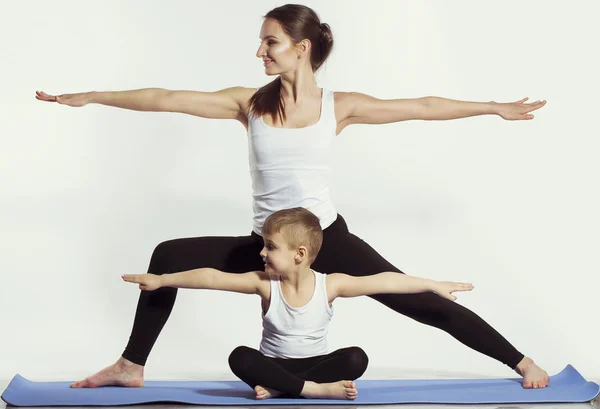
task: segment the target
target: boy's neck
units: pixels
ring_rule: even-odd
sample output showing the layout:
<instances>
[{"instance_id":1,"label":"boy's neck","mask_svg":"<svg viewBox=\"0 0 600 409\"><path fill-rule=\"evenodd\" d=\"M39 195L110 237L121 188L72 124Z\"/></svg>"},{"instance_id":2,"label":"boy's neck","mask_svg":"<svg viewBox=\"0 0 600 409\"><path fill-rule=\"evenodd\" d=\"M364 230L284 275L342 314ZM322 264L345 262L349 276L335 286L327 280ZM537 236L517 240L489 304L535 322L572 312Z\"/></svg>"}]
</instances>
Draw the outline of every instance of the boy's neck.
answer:
<instances>
[{"instance_id":1,"label":"boy's neck","mask_svg":"<svg viewBox=\"0 0 600 409\"><path fill-rule=\"evenodd\" d=\"M297 271L293 272L286 277L281 276L281 282L285 285L297 289L298 289L310 282L311 286L314 279L314 274L310 266L303 266L305 267L300 267Z\"/></svg>"}]
</instances>

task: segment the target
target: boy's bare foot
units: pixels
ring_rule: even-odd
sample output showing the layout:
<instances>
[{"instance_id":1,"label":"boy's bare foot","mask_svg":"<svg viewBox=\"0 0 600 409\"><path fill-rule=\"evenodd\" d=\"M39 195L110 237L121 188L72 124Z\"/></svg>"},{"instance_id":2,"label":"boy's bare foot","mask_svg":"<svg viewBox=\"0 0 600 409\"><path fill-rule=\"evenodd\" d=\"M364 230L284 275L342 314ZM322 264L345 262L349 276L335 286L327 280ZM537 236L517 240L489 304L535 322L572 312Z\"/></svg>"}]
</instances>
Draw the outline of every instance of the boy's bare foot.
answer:
<instances>
[{"instance_id":1,"label":"boy's bare foot","mask_svg":"<svg viewBox=\"0 0 600 409\"><path fill-rule=\"evenodd\" d=\"M342 381L327 383L321 383L321 384L310 381L306 381L303 389L301 395L308 398L342 399L353 400L357 397L358 393L354 381L346 381Z\"/></svg>"},{"instance_id":2,"label":"boy's bare foot","mask_svg":"<svg viewBox=\"0 0 600 409\"><path fill-rule=\"evenodd\" d=\"M547 373L534 363L532 359L528 357L524 357L514 370L520 375L523 376L523 387L528 389L531 388L545 388L548 384L550 379Z\"/></svg>"},{"instance_id":3,"label":"boy's bare foot","mask_svg":"<svg viewBox=\"0 0 600 409\"><path fill-rule=\"evenodd\" d=\"M257 385L254 389L256 393L256 399L261 399L276 398L282 395L284 393L279 391Z\"/></svg>"},{"instance_id":4,"label":"boy's bare foot","mask_svg":"<svg viewBox=\"0 0 600 409\"><path fill-rule=\"evenodd\" d=\"M112 365L81 381L75 382L70 385L71 388L92 388L104 386L142 387L144 383L143 374L144 366L135 364L121 357L120 357L118 361Z\"/></svg>"}]
</instances>

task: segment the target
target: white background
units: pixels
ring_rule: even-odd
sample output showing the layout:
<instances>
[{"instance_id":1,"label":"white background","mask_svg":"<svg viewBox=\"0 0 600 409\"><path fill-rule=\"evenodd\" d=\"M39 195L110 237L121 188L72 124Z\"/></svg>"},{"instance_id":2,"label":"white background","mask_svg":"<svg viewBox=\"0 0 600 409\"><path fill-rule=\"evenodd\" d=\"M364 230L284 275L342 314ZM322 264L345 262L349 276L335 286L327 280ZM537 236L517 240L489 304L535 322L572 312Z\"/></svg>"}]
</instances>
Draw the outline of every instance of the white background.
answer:
<instances>
[{"instance_id":1,"label":"white background","mask_svg":"<svg viewBox=\"0 0 600 409\"><path fill-rule=\"evenodd\" d=\"M437 279L469 281L477 285L473 293L459 294L459 302L478 313L522 351L553 374L572 364L588 378L600 379L598 308L600 228L598 92L598 4L591 0L571 3L538 1L308 1L333 30L336 48L317 78L319 85L341 91L358 91L384 99L433 95L473 101L549 100L533 121L510 122L494 116L448 121L351 126L337 137L332 199L352 230L405 273ZM74 108L36 101L33 93L40 89L52 94L154 87L211 91L238 85L258 87L272 80L255 54L263 14L282 3L271 1L112 1L82 2L74 1L13 1L0 16L2 104L0 126L0 311L3 337L0 341L0 379L19 373L32 379L70 380L84 377L116 361L127 343L140 290L120 280L121 273L145 273L154 246L171 238L212 235L245 235L251 232L251 193L245 129L237 121L218 121L171 113L143 113L96 105ZM338 301L329 336L332 348L358 344L371 356L366 378L385 368L391 376L516 376L509 368L466 347L439 330L416 323L367 298ZM236 345L257 346L261 332L259 300L253 296L181 289L173 313L146 364L145 379L232 378L226 358Z\"/></svg>"}]
</instances>

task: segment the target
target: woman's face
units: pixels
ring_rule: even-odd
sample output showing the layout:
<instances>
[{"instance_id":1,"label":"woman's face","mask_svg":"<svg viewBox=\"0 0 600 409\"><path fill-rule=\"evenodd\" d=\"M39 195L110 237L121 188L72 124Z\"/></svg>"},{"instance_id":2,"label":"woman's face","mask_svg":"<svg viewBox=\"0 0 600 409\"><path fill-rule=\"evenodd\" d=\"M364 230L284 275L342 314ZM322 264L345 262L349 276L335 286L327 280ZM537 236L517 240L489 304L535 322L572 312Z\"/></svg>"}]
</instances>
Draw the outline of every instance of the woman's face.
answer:
<instances>
[{"instance_id":1,"label":"woman's face","mask_svg":"<svg viewBox=\"0 0 600 409\"><path fill-rule=\"evenodd\" d=\"M286 35L278 22L274 19L266 18L262 25L259 38L261 42L256 54L257 57L262 59L266 75L277 75L283 72L293 71L298 67L302 53L299 48L295 46L291 38Z\"/></svg>"}]
</instances>

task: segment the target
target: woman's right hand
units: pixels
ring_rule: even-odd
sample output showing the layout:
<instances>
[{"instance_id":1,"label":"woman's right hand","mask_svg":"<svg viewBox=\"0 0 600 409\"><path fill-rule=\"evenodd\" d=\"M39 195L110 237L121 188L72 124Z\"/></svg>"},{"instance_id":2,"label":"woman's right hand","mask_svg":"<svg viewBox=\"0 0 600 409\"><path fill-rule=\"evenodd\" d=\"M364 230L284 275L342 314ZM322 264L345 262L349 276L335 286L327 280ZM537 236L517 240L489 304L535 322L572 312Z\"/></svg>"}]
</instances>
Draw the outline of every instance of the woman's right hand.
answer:
<instances>
[{"instance_id":1,"label":"woman's right hand","mask_svg":"<svg viewBox=\"0 0 600 409\"><path fill-rule=\"evenodd\" d=\"M36 91L36 99L43 101L50 102L55 102L73 107L81 107L89 103L89 93L64 94L55 96L49 95L42 91Z\"/></svg>"}]
</instances>

